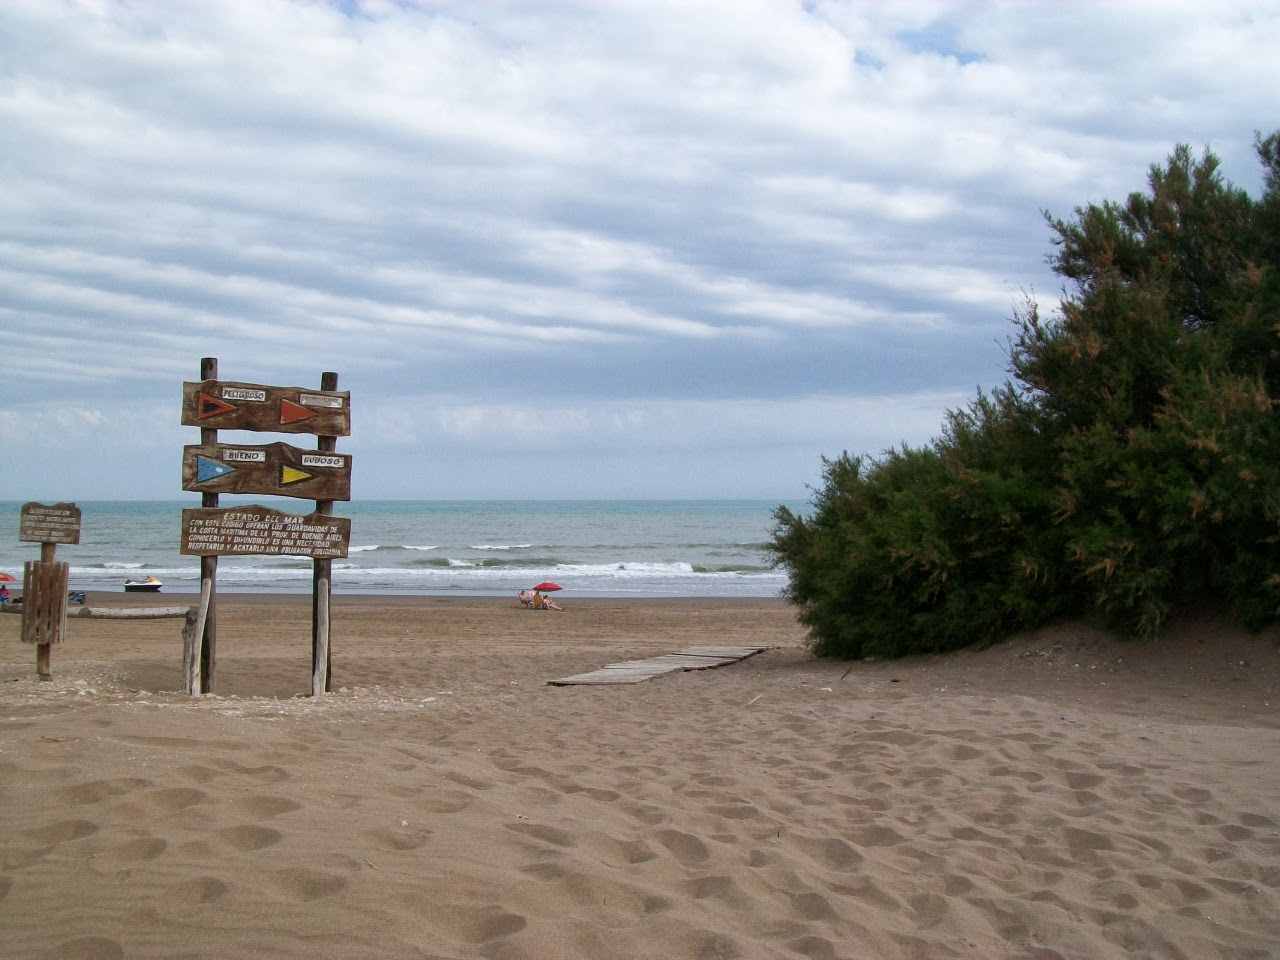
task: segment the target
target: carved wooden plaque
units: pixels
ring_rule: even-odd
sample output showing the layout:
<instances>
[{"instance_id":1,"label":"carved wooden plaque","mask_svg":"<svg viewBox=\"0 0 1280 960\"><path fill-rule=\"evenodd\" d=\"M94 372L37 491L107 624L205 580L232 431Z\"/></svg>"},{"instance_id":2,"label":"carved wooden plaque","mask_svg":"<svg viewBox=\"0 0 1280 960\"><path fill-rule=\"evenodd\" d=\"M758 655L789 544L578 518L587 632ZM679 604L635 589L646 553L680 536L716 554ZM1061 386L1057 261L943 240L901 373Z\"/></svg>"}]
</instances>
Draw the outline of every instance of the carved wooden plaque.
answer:
<instances>
[{"instance_id":1,"label":"carved wooden plaque","mask_svg":"<svg viewBox=\"0 0 1280 960\"><path fill-rule=\"evenodd\" d=\"M80 542L81 510L73 503L61 503L50 505L31 502L21 506L19 533L19 541L76 545Z\"/></svg>"},{"instance_id":2,"label":"carved wooden plaque","mask_svg":"<svg viewBox=\"0 0 1280 960\"><path fill-rule=\"evenodd\" d=\"M286 555L325 559L348 557L351 519L320 514L294 515L257 505L239 507L183 509L182 514L182 535L180 553L184 555L217 556L228 555Z\"/></svg>"},{"instance_id":3,"label":"carved wooden plaque","mask_svg":"<svg viewBox=\"0 0 1280 960\"><path fill-rule=\"evenodd\" d=\"M295 387L282 387L214 380L183 383L182 425L212 429L235 429L268 432L313 434L319 436L345 437L350 435L350 392L327 391Z\"/></svg>"},{"instance_id":4,"label":"carved wooden plaque","mask_svg":"<svg viewBox=\"0 0 1280 960\"><path fill-rule=\"evenodd\" d=\"M263 445L235 444L190 445L183 448L182 489L195 492L273 495L318 500L350 501L351 456L334 452L300 449L281 442Z\"/></svg>"}]
</instances>

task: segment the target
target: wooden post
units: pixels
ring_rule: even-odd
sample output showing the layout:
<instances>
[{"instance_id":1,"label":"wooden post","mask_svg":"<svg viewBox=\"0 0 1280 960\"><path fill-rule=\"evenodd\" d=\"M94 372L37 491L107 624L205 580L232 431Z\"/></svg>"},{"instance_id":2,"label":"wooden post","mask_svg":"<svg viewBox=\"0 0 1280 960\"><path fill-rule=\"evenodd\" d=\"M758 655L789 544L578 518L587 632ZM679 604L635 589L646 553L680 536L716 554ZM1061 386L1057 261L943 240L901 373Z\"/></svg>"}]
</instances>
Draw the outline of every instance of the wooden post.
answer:
<instances>
[{"instance_id":1,"label":"wooden post","mask_svg":"<svg viewBox=\"0 0 1280 960\"><path fill-rule=\"evenodd\" d=\"M212 585L209 580L202 581L200 605L188 609L183 634L184 649L183 654L183 688L186 693L196 695L202 691L202 648L201 639L204 635L210 605L212 598Z\"/></svg>"},{"instance_id":2,"label":"wooden post","mask_svg":"<svg viewBox=\"0 0 1280 960\"><path fill-rule=\"evenodd\" d=\"M331 559L318 559L313 559L313 663L312 696L318 696L331 691L332 678L330 633ZM323 372L321 378L321 391L337 391L338 374L334 372ZM317 450L324 452L336 451L337 436L317 436ZM333 500L317 500L315 513L322 515L331 515L333 511Z\"/></svg>"},{"instance_id":3,"label":"wooden post","mask_svg":"<svg viewBox=\"0 0 1280 960\"><path fill-rule=\"evenodd\" d=\"M192 677L194 685L191 690L192 695L214 692L216 668L216 584L218 561L217 555L201 556L201 600L199 620L200 631L196 636L198 663ZM218 375L218 358L201 358L200 380L216 380ZM217 444L218 430L201 427L201 444ZM204 492L202 496L202 508L219 507L219 494Z\"/></svg>"}]
</instances>

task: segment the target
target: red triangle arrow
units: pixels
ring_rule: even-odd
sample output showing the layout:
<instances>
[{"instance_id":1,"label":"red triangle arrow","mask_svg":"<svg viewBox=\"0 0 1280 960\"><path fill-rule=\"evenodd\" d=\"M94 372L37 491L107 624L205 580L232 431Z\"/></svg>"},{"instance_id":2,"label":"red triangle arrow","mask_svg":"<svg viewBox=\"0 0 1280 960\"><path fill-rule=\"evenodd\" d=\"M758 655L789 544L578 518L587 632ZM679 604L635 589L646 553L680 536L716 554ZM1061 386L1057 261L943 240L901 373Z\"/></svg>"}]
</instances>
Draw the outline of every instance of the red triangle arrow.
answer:
<instances>
[{"instance_id":1,"label":"red triangle arrow","mask_svg":"<svg viewBox=\"0 0 1280 960\"><path fill-rule=\"evenodd\" d=\"M214 397L200 392L197 396L197 419L203 419L224 414L236 410L234 406Z\"/></svg>"},{"instance_id":2,"label":"red triangle arrow","mask_svg":"<svg viewBox=\"0 0 1280 960\"><path fill-rule=\"evenodd\" d=\"M286 399L280 399L280 423L291 423L315 417L316 413L312 410Z\"/></svg>"}]
</instances>

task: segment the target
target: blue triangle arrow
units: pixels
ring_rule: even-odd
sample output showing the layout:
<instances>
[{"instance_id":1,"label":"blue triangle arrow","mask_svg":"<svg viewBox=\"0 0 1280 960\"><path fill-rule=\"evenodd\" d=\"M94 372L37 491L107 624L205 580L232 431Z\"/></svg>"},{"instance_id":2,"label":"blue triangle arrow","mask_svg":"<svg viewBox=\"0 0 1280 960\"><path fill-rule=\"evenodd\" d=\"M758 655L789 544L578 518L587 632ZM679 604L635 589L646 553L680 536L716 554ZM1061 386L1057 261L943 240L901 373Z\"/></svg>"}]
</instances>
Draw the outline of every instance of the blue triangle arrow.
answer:
<instances>
[{"instance_id":1,"label":"blue triangle arrow","mask_svg":"<svg viewBox=\"0 0 1280 960\"><path fill-rule=\"evenodd\" d=\"M204 483L232 473L235 469L222 462L205 457L197 455L197 483Z\"/></svg>"}]
</instances>

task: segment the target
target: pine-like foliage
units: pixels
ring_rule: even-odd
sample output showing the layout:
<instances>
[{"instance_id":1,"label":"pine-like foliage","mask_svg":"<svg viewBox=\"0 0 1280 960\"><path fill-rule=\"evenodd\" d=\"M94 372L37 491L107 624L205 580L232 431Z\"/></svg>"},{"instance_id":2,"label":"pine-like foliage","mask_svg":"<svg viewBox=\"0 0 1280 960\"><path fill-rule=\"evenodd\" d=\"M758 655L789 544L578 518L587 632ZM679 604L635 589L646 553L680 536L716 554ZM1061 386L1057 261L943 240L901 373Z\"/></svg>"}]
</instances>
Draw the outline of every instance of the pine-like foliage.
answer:
<instances>
[{"instance_id":1,"label":"pine-like foliage","mask_svg":"<svg viewBox=\"0 0 1280 960\"><path fill-rule=\"evenodd\" d=\"M1211 152L1196 160L1184 145L1151 171L1148 191L1114 203L1078 208L1070 221L1047 218L1055 237L1051 265L1070 284L1058 316L1044 322L1030 303L1019 312L1010 349L1012 381L946 417L943 434L926 448L893 450L876 459L847 455L828 461L809 517L778 508L770 551L789 574L788 591L821 656L890 656L986 643L1061 614L1098 614L1108 625L1150 636L1179 604L1227 600L1245 625L1257 629L1280 613L1280 244L1280 132L1257 143L1264 170L1264 194L1258 201L1223 181Z\"/></svg>"}]
</instances>

